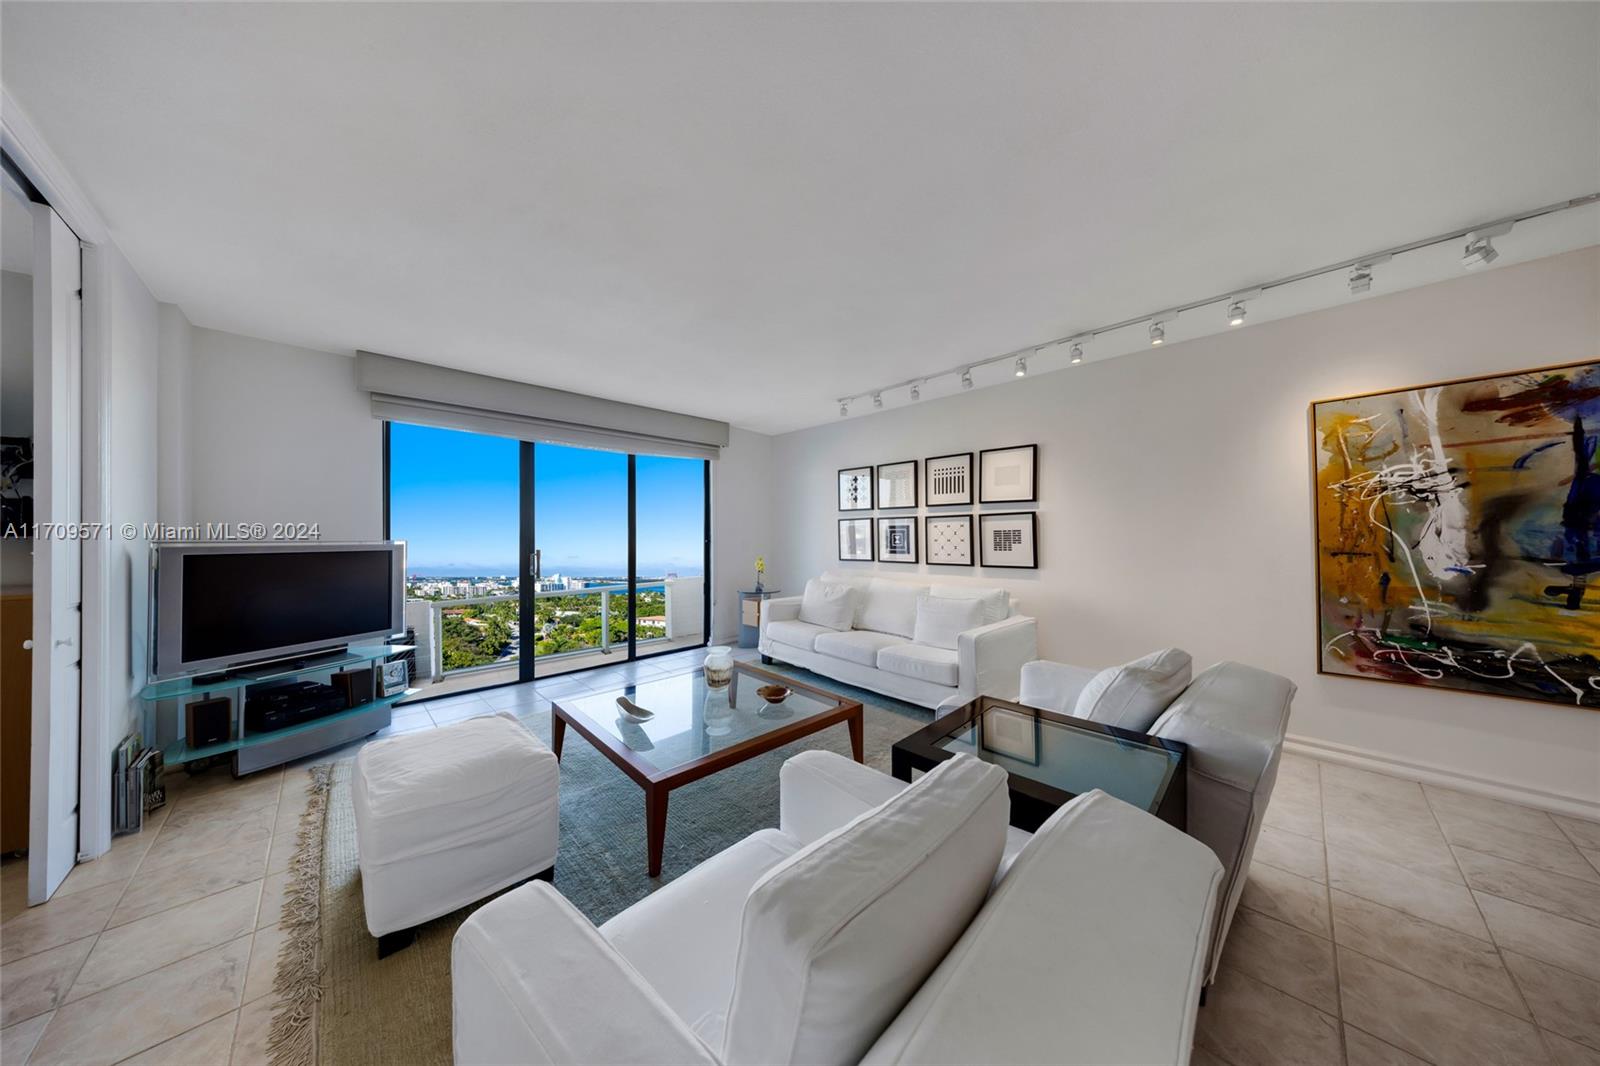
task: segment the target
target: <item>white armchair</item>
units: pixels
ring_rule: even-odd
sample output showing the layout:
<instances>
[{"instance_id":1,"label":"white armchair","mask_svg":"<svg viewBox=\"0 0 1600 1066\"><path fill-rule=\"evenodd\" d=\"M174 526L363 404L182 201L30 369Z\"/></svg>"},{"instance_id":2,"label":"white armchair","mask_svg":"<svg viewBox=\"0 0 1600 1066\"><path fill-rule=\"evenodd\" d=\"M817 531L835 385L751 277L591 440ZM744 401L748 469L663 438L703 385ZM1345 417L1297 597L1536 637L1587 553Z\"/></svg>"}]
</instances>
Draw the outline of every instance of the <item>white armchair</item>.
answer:
<instances>
[{"instance_id":1,"label":"white armchair","mask_svg":"<svg viewBox=\"0 0 1600 1066\"><path fill-rule=\"evenodd\" d=\"M785 762L780 775L780 829L761 830L664 886L596 929L545 883L530 883L480 908L461 926L453 946L454 1061L460 1066L496 1063L790 1063L1020 1062L1186 1064L1221 871L1209 849L1155 818L1098 791L1076 798L1024 841L1020 855L990 892L1007 834L1005 772L965 755L952 759L910 785L827 751L808 751Z\"/></svg>"}]
</instances>

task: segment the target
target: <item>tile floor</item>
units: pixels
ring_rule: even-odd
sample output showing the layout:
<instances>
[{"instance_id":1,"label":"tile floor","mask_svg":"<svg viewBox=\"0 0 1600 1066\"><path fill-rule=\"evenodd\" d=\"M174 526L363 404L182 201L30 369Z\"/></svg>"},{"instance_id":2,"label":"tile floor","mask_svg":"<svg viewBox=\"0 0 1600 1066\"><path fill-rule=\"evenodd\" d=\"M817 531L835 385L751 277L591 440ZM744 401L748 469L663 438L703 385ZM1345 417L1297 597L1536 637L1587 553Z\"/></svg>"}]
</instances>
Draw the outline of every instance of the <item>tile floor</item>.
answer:
<instances>
[{"instance_id":1,"label":"tile floor","mask_svg":"<svg viewBox=\"0 0 1600 1066\"><path fill-rule=\"evenodd\" d=\"M1600 1066L1600 824L1287 755L1216 984L1199 1014L1194 1061L1201 1066L1262 1066L1298 1063ZM136 836L119 839L108 855L74 870L51 903L27 909L24 862L0 865L0 1061L6 1063L261 1063L272 1012L279 902L307 779L303 766L232 780L222 767L199 776L171 775L171 802ZM693 670L704 653L697 650L656 660L398 709L388 733L410 732L498 709L526 713L545 707L550 697Z\"/></svg>"},{"instance_id":2,"label":"tile floor","mask_svg":"<svg viewBox=\"0 0 1600 1066\"><path fill-rule=\"evenodd\" d=\"M0 863L0 1065L128 1063L194 1066L264 1063L273 1006L281 896L309 779L304 766L352 754L364 741L292 766L235 779L220 765L193 777L175 769L168 773L169 804L148 818L142 833L117 839L108 855L75 868L49 903L31 909L26 904L26 860ZM407 733L503 709L521 715L546 708L552 698L696 670L705 656L702 648L651 659L523 685L399 706L383 736ZM742 659L757 657L750 648L736 653Z\"/></svg>"},{"instance_id":3,"label":"tile floor","mask_svg":"<svg viewBox=\"0 0 1600 1066\"><path fill-rule=\"evenodd\" d=\"M1194 1061L1202 1066L1279 1066L1286 1063L1437 1064L1600 1066L1600 824L1310 759L1286 755L1216 982L1199 1014Z\"/></svg>"}]
</instances>

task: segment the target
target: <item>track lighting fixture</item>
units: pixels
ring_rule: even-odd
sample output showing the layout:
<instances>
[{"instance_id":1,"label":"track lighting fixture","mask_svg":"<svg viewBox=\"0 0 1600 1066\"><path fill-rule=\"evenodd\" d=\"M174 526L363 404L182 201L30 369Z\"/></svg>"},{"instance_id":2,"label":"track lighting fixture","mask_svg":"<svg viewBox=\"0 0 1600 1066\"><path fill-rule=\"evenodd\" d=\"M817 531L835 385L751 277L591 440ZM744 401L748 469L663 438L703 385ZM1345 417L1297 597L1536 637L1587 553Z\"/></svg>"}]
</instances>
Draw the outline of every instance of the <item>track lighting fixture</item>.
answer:
<instances>
[{"instance_id":1,"label":"track lighting fixture","mask_svg":"<svg viewBox=\"0 0 1600 1066\"><path fill-rule=\"evenodd\" d=\"M1506 222L1473 231L1467 235L1468 242L1465 247L1462 258L1462 266L1466 269L1476 269L1490 264L1500 255L1492 243L1492 238L1502 236L1510 232L1514 223Z\"/></svg>"},{"instance_id":2,"label":"track lighting fixture","mask_svg":"<svg viewBox=\"0 0 1600 1066\"><path fill-rule=\"evenodd\" d=\"M1383 254L1363 260L1352 267L1348 277L1348 285L1351 295L1357 295L1370 291L1372 283L1373 271L1376 266L1386 263L1392 258L1392 254Z\"/></svg>"},{"instance_id":3,"label":"track lighting fixture","mask_svg":"<svg viewBox=\"0 0 1600 1066\"><path fill-rule=\"evenodd\" d=\"M1395 257L1428 248L1445 248L1465 238L1461 261L1464 269L1478 269L1490 265L1500 256L1492 241L1511 232L1515 224L1570 210L1600 204L1600 191L1579 197L1532 208L1470 230L1460 228L1378 251L1262 282L1252 289L1227 291L1185 303L1166 305L1166 309L1092 327L1033 347L1010 351L839 399L839 417L849 417L851 402L871 398L874 408L883 408L882 392L907 388L912 401L921 400L921 387L929 381L957 376L963 391L976 387L972 371L1013 361L1015 378L1027 377L1029 358L1047 348L1067 347L1070 366L1083 362L1083 345L1109 333L1118 345L1140 324L1147 326L1150 346L1160 346L1166 342L1165 323L1191 311L1223 305L1228 328L1244 326L1250 302L1269 291L1315 279L1331 279L1343 273L1352 297L1371 292L1375 270Z\"/></svg>"}]
</instances>

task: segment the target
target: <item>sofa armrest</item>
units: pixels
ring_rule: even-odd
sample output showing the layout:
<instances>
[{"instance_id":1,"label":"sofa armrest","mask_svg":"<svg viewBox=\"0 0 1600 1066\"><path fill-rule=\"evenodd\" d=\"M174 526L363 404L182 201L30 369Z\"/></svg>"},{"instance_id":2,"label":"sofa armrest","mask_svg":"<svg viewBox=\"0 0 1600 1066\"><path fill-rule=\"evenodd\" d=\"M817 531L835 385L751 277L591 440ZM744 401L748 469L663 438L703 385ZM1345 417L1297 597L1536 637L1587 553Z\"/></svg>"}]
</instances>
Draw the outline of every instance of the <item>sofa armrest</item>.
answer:
<instances>
[{"instance_id":1,"label":"sofa armrest","mask_svg":"<svg viewBox=\"0 0 1600 1066\"><path fill-rule=\"evenodd\" d=\"M629 963L599 933L595 926L549 885L534 881L484 905L461 926L452 943L453 1060L459 1066L511 1063L716 1064L716 1058Z\"/></svg>"},{"instance_id":2,"label":"sofa armrest","mask_svg":"<svg viewBox=\"0 0 1600 1066\"><path fill-rule=\"evenodd\" d=\"M833 752L812 749L792 757L780 769L780 830L807 845L845 825L863 813L882 804L905 788L907 783Z\"/></svg>"},{"instance_id":3,"label":"sofa armrest","mask_svg":"<svg viewBox=\"0 0 1600 1066\"><path fill-rule=\"evenodd\" d=\"M1094 669L1045 660L1035 660L1022 666L1019 702L1028 706L1070 715L1074 712L1079 695L1098 672Z\"/></svg>"},{"instance_id":4,"label":"sofa armrest","mask_svg":"<svg viewBox=\"0 0 1600 1066\"><path fill-rule=\"evenodd\" d=\"M1017 699L1022 666L1037 658L1036 622L1032 617L1013 616L1004 620L967 631L959 635L957 645L960 694L969 700L983 694L1004 699Z\"/></svg>"},{"instance_id":5,"label":"sofa armrest","mask_svg":"<svg viewBox=\"0 0 1600 1066\"><path fill-rule=\"evenodd\" d=\"M775 621L793 621L799 618L802 597L798 596L767 599L762 605L759 633L759 641L764 643L767 639L766 632L768 624Z\"/></svg>"}]
</instances>

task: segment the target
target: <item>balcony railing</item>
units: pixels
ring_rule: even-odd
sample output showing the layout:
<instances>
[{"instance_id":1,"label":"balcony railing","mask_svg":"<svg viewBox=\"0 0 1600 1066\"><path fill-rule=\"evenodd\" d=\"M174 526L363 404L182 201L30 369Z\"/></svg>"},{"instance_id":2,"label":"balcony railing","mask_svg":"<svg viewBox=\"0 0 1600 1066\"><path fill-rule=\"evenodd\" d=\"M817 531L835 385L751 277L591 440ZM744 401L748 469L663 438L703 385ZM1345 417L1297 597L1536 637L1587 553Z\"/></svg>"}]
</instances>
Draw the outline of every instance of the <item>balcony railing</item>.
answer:
<instances>
[{"instance_id":1,"label":"balcony railing","mask_svg":"<svg viewBox=\"0 0 1600 1066\"><path fill-rule=\"evenodd\" d=\"M440 600L407 599L405 606L407 625L417 633L419 667L425 663L430 680L504 668L538 642L538 634L518 634L513 653L496 662L446 669L443 663L443 618L446 611L466 607L518 601L518 593ZM637 646L700 634L702 626L703 578L670 578L641 586L646 590L662 584L665 592L664 631L657 636L634 635ZM535 592L535 601L594 595L599 597L600 634L596 644L538 656L542 660L558 660L597 652L609 653L613 644L611 632L612 595L621 594L622 600L616 607L626 614L628 584L621 583L572 589Z\"/></svg>"}]
</instances>

